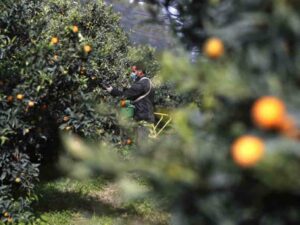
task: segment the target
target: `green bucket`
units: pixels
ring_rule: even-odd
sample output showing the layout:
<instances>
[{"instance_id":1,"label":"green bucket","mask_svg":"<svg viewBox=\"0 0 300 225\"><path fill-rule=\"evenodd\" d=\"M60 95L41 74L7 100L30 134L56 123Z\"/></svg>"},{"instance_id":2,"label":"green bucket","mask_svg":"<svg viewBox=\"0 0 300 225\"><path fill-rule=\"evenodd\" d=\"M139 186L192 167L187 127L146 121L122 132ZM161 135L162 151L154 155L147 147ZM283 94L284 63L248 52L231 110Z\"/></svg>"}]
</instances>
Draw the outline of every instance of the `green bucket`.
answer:
<instances>
[{"instance_id":1,"label":"green bucket","mask_svg":"<svg viewBox=\"0 0 300 225\"><path fill-rule=\"evenodd\" d=\"M134 107L133 105L129 105L131 106L124 107L120 109L120 114L122 118L128 119L133 118L134 114Z\"/></svg>"}]
</instances>

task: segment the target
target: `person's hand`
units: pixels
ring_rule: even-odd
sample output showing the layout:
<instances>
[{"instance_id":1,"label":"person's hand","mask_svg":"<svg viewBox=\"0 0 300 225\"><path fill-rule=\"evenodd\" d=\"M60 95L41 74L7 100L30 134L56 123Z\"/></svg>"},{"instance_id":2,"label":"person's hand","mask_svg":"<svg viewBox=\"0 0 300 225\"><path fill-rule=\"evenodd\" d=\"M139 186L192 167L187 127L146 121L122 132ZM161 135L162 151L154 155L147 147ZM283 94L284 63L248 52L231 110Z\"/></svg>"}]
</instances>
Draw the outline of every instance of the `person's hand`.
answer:
<instances>
[{"instance_id":1,"label":"person's hand","mask_svg":"<svg viewBox=\"0 0 300 225\"><path fill-rule=\"evenodd\" d=\"M111 91L112 93L113 87L109 86L107 88L106 86L106 90L110 93Z\"/></svg>"}]
</instances>

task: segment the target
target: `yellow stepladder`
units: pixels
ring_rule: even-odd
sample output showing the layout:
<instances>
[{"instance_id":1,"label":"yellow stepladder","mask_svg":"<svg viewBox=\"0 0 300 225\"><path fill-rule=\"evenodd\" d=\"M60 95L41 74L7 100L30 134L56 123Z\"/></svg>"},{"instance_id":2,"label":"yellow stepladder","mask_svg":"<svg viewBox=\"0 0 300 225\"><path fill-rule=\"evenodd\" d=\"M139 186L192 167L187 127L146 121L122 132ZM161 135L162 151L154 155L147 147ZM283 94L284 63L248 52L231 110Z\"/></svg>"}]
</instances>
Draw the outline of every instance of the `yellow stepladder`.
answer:
<instances>
[{"instance_id":1,"label":"yellow stepladder","mask_svg":"<svg viewBox=\"0 0 300 225\"><path fill-rule=\"evenodd\" d=\"M158 137L171 122L172 120L171 116L165 113L161 113L157 112L153 114L158 117L160 118L156 124L151 124L147 122L143 121L140 121L139 123L148 128L150 132L149 137L154 139ZM121 102L121 107L120 113L123 118L128 119L133 118L134 112L134 107L131 103L130 101L126 100L122 101Z\"/></svg>"},{"instance_id":2,"label":"yellow stepladder","mask_svg":"<svg viewBox=\"0 0 300 225\"><path fill-rule=\"evenodd\" d=\"M157 138L170 123L171 123L172 119L170 116L170 115L163 113L159 113L157 112L153 114L158 117L159 117L159 121L155 124L151 124L150 127L150 131L149 138L153 138L153 139ZM164 120L164 119L166 119L165 123ZM159 126L162 125L162 127Z\"/></svg>"}]
</instances>

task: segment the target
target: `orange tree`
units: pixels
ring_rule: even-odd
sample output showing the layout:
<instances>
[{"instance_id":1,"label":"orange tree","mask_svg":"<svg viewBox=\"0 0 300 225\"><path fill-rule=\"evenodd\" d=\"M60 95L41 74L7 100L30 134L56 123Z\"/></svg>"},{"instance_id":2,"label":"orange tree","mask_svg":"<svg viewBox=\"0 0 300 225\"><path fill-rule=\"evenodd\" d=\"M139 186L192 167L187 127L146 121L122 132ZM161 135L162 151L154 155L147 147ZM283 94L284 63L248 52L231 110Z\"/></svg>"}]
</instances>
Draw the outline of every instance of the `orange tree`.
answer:
<instances>
[{"instance_id":1,"label":"orange tree","mask_svg":"<svg viewBox=\"0 0 300 225\"><path fill-rule=\"evenodd\" d=\"M131 47L127 37L119 25L119 17L100 0L83 5L78 1L61 1L57 0L41 1L17 0L18 1L5 0L0 3L0 120L0 144L1 148L0 165L0 217L3 222L26 221L32 216L29 212L30 202L36 198L33 194L34 184L38 179L40 163L46 161L54 162L60 147L59 131L73 132L91 139L104 140L116 143L120 142L119 128L114 105L118 103L99 87L101 83L122 87L129 85L128 76L130 66L136 64L143 65L150 74L155 74L158 68L153 49L148 47L140 48ZM100 111L96 110L96 103L101 103Z\"/></svg>"}]
</instances>

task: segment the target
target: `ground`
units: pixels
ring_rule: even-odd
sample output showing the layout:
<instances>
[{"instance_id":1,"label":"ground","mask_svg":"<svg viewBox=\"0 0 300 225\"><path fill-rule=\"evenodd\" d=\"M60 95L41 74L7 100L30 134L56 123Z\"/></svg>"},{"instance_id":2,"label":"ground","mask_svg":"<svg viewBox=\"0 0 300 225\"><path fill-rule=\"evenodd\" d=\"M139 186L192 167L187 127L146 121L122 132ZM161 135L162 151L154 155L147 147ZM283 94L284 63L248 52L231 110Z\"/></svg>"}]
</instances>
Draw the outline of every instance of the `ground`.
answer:
<instances>
[{"instance_id":1,"label":"ground","mask_svg":"<svg viewBox=\"0 0 300 225\"><path fill-rule=\"evenodd\" d=\"M148 225L162 225L169 224L169 215L154 202L150 200L137 201L127 204L122 203L117 186L103 178L98 178L79 181L71 178L60 178L53 181L43 182L37 187L40 198L39 202L35 207L35 213L40 217L35 224L60 225L128 225Z\"/></svg>"}]
</instances>

